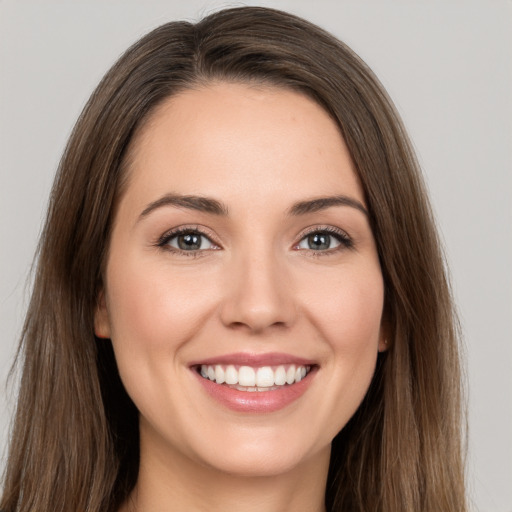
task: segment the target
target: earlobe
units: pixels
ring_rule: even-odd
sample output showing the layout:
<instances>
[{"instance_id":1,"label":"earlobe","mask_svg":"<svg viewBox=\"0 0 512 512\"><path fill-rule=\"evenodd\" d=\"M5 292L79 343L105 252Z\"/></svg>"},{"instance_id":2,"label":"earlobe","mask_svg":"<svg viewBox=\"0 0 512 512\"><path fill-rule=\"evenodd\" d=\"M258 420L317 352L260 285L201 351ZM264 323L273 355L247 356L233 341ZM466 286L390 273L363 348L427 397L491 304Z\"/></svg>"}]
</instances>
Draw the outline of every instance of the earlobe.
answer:
<instances>
[{"instance_id":1,"label":"earlobe","mask_svg":"<svg viewBox=\"0 0 512 512\"><path fill-rule=\"evenodd\" d=\"M386 337L382 336L381 337L380 341L379 339L378 350L380 352L384 352L388 350L389 346L388 340Z\"/></svg>"},{"instance_id":2,"label":"earlobe","mask_svg":"<svg viewBox=\"0 0 512 512\"><path fill-rule=\"evenodd\" d=\"M379 336L378 349L379 352L383 352L387 351L390 347L391 343L390 341L391 337L390 329L388 323L385 321L383 321L381 327Z\"/></svg>"},{"instance_id":3,"label":"earlobe","mask_svg":"<svg viewBox=\"0 0 512 512\"><path fill-rule=\"evenodd\" d=\"M105 339L109 339L111 336L110 324L107 307L106 305L105 294L103 290L101 290L98 295L97 303L94 315L94 330L96 337Z\"/></svg>"}]
</instances>

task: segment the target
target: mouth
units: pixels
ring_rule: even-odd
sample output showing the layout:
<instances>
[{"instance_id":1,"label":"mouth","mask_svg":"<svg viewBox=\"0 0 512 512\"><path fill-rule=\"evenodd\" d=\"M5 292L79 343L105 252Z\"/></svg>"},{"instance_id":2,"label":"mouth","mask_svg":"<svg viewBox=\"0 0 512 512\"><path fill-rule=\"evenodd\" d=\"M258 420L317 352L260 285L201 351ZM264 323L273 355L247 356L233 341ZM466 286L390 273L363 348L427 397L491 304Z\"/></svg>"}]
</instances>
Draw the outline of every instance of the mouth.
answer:
<instances>
[{"instance_id":1,"label":"mouth","mask_svg":"<svg viewBox=\"0 0 512 512\"><path fill-rule=\"evenodd\" d=\"M264 413L273 412L284 408L299 400L306 392L319 368L314 362L281 354L259 355L234 354L192 364L190 368L209 397L213 398L216 402L236 412L249 413Z\"/></svg>"},{"instance_id":2,"label":"mouth","mask_svg":"<svg viewBox=\"0 0 512 512\"><path fill-rule=\"evenodd\" d=\"M244 392L262 392L279 390L285 386L290 386L301 381L311 372L312 366L294 364L271 366L264 366L256 367L244 365L240 365L202 364L197 366L196 370L202 378L207 379L219 385L223 385L236 390Z\"/></svg>"}]
</instances>

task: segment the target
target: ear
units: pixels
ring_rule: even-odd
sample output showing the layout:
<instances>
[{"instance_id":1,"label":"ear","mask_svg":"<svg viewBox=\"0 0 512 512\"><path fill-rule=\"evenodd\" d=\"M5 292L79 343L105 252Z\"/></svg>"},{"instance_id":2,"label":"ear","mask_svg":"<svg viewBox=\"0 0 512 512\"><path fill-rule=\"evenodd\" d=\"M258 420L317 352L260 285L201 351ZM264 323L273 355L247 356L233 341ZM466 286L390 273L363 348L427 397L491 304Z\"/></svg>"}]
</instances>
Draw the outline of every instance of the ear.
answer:
<instances>
[{"instance_id":1,"label":"ear","mask_svg":"<svg viewBox=\"0 0 512 512\"><path fill-rule=\"evenodd\" d=\"M94 316L94 329L95 335L99 338L109 339L111 336L110 322L107 308L104 290L102 289L98 294L97 302L95 311Z\"/></svg>"},{"instance_id":2,"label":"ear","mask_svg":"<svg viewBox=\"0 0 512 512\"><path fill-rule=\"evenodd\" d=\"M387 321L383 319L379 335L378 350L379 352L383 352L387 351L390 347L391 343L391 330Z\"/></svg>"}]
</instances>

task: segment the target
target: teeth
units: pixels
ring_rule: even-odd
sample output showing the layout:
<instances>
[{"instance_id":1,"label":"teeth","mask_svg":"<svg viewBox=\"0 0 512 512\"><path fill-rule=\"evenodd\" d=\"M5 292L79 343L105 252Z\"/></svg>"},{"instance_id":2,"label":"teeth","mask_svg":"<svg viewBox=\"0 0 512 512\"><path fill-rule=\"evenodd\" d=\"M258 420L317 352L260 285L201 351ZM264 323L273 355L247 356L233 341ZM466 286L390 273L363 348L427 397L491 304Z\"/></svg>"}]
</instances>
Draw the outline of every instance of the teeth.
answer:
<instances>
[{"instance_id":1,"label":"teeth","mask_svg":"<svg viewBox=\"0 0 512 512\"><path fill-rule=\"evenodd\" d=\"M291 365L288 369L286 373L286 383L289 384L293 384L295 380L295 374L296 370L294 365Z\"/></svg>"},{"instance_id":2,"label":"teeth","mask_svg":"<svg viewBox=\"0 0 512 512\"><path fill-rule=\"evenodd\" d=\"M255 368L248 366L241 366L237 368L235 365L201 365L200 372L201 376L219 384L226 384L238 389L246 391L267 391L271 388L278 386L290 385L294 383L299 382L310 372L310 366L298 366L293 365L280 365L276 367L267 366Z\"/></svg>"},{"instance_id":3,"label":"teeth","mask_svg":"<svg viewBox=\"0 0 512 512\"><path fill-rule=\"evenodd\" d=\"M274 379L275 385L279 385L281 386L285 384L286 382L286 371L284 367L285 366L279 366L274 373Z\"/></svg>"},{"instance_id":4,"label":"teeth","mask_svg":"<svg viewBox=\"0 0 512 512\"><path fill-rule=\"evenodd\" d=\"M254 369L250 367L246 366L242 366L239 370L238 375L238 381L239 385L249 387L254 387L256 384L256 374Z\"/></svg>"},{"instance_id":5,"label":"teeth","mask_svg":"<svg viewBox=\"0 0 512 512\"><path fill-rule=\"evenodd\" d=\"M238 384L238 373L234 366L233 365L229 365L226 369L225 374L225 380L226 384L230 385L234 385Z\"/></svg>"},{"instance_id":6,"label":"teeth","mask_svg":"<svg viewBox=\"0 0 512 512\"><path fill-rule=\"evenodd\" d=\"M215 381L219 384L221 384L225 382L225 374L224 370L221 365L216 365L215 368Z\"/></svg>"},{"instance_id":7,"label":"teeth","mask_svg":"<svg viewBox=\"0 0 512 512\"><path fill-rule=\"evenodd\" d=\"M262 367L257 370L256 377L256 385L259 387L270 387L274 385L275 378L273 369L269 367Z\"/></svg>"}]
</instances>

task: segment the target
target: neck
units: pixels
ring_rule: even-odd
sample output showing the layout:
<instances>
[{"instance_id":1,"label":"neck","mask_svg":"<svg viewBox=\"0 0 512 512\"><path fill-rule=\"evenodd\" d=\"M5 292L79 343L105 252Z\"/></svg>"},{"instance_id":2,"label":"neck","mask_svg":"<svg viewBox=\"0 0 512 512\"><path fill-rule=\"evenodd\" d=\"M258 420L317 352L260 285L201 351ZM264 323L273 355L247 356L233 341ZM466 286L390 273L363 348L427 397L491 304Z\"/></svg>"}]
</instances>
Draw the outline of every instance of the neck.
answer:
<instances>
[{"instance_id":1,"label":"neck","mask_svg":"<svg viewBox=\"0 0 512 512\"><path fill-rule=\"evenodd\" d=\"M145 512L156 511L169 512L186 510L192 512L196 511L223 512L227 510L243 512L325 512L325 490L330 454L328 449L316 454L296 467L279 475L249 476L225 473L216 469L196 462L176 451L165 455L159 450L144 449L144 443L141 443L141 459L137 486L119 512Z\"/></svg>"}]
</instances>

